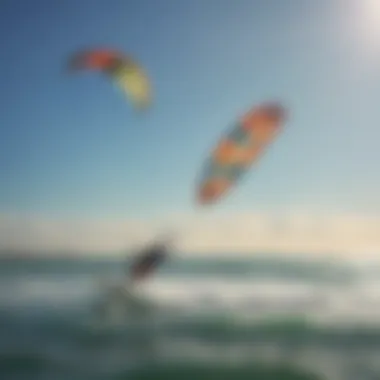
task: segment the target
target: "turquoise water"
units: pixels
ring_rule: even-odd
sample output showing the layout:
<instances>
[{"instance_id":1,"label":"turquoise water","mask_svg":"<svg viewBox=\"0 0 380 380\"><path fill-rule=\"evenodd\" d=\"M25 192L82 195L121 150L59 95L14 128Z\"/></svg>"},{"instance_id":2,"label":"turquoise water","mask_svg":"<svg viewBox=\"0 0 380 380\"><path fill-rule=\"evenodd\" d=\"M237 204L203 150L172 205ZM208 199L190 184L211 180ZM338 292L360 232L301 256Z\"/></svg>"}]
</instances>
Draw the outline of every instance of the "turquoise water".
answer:
<instances>
[{"instance_id":1,"label":"turquoise water","mask_svg":"<svg viewBox=\"0 0 380 380\"><path fill-rule=\"evenodd\" d=\"M297 259L259 258L247 260L184 260L178 256L140 289L141 297L151 305L149 313L137 317L123 316L115 322L101 323L95 318L94 307L101 300L106 284L116 282L121 278L124 263L114 260L0 260L0 379L65 379L69 380L102 379L328 379L344 380L380 379L380 265L376 263L311 261Z\"/></svg>"}]
</instances>

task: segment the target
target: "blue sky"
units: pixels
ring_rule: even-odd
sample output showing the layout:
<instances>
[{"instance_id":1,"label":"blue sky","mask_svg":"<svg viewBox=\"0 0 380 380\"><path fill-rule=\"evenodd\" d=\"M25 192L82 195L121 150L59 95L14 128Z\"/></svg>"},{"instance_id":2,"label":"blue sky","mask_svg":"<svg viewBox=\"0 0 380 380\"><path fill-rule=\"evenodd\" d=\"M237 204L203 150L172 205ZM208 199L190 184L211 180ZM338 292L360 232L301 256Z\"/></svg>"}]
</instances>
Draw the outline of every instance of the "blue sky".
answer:
<instances>
[{"instance_id":1,"label":"blue sky","mask_svg":"<svg viewBox=\"0 0 380 380\"><path fill-rule=\"evenodd\" d=\"M61 3L41 0L18 2L7 0L0 4L0 39L2 50L0 77L1 106L0 111L0 213L41 214L51 217L67 215L89 218L116 217L150 218L169 213L186 213L192 211L196 177L207 154L222 134L241 113L260 102L273 99L281 101L289 108L290 118L283 133L260 163L217 208L221 210L240 212L299 208L328 210L334 212L380 213L379 122L380 69L376 68L380 29L365 29L366 21L355 10L355 1L261 0L180 0L134 1L66 0ZM108 80L95 73L71 75L65 71L66 60L73 51L94 46L112 46L136 58L151 76L155 97L154 107L145 115L136 115L124 98ZM363 41L372 41L365 49ZM364 6L369 0L359 1Z\"/></svg>"}]
</instances>

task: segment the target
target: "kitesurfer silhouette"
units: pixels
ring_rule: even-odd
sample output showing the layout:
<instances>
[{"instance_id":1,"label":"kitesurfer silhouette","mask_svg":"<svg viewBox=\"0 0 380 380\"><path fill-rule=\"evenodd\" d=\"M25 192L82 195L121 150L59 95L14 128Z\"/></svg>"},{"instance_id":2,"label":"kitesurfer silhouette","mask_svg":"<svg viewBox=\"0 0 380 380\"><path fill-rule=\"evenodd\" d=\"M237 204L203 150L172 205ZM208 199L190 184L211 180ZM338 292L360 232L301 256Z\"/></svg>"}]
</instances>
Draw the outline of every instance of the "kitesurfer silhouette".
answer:
<instances>
[{"instance_id":1,"label":"kitesurfer silhouette","mask_svg":"<svg viewBox=\"0 0 380 380\"><path fill-rule=\"evenodd\" d=\"M141 299L136 291L139 284L148 278L168 257L171 250L172 237L166 238L158 240L140 250L132 261L132 264L128 265L126 269L125 278L123 282L109 287L105 290L105 294L100 303L95 306L96 313L103 318L107 316L111 311L112 305L116 305L117 307L126 308L131 311L138 311L141 307Z\"/></svg>"},{"instance_id":2,"label":"kitesurfer silhouette","mask_svg":"<svg viewBox=\"0 0 380 380\"><path fill-rule=\"evenodd\" d=\"M171 237L167 238L156 242L139 252L138 255L133 262L129 270L129 276L131 281L135 283L144 279L148 276L160 265L168 258L170 249Z\"/></svg>"}]
</instances>

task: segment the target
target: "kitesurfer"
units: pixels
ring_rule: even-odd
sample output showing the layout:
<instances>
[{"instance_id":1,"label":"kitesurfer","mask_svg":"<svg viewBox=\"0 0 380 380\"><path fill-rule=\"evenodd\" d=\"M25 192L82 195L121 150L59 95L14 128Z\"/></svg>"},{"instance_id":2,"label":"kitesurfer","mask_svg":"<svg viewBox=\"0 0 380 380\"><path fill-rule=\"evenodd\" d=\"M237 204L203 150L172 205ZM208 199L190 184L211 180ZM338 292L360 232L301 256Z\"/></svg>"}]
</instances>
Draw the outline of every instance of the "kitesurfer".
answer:
<instances>
[{"instance_id":1,"label":"kitesurfer","mask_svg":"<svg viewBox=\"0 0 380 380\"><path fill-rule=\"evenodd\" d=\"M169 254L170 246L168 239L163 241L155 242L150 246L140 252L138 256L133 263L129 271L130 278L132 282L140 281L150 274L160 265L166 260Z\"/></svg>"},{"instance_id":2,"label":"kitesurfer","mask_svg":"<svg viewBox=\"0 0 380 380\"><path fill-rule=\"evenodd\" d=\"M128 313L138 313L144 309L144 303L138 294L137 288L139 284L156 270L168 257L171 247L170 240L166 238L153 243L144 249L140 250L130 266L128 266L126 276L122 284L117 284L107 287L106 292L100 303L96 305L96 312L102 319L111 314L114 307L120 310L124 309Z\"/></svg>"}]
</instances>

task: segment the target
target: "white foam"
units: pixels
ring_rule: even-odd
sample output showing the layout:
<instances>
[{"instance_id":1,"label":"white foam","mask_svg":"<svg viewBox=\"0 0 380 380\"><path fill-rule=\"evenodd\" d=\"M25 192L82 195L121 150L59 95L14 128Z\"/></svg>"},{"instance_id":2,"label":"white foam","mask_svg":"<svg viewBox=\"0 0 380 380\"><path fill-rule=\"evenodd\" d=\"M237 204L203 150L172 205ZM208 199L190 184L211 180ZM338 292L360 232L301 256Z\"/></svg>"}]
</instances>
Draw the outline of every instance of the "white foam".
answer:
<instances>
[{"instance_id":1,"label":"white foam","mask_svg":"<svg viewBox=\"0 0 380 380\"><path fill-rule=\"evenodd\" d=\"M355 280L347 284L317 283L293 279L246 278L216 276L210 277L206 276L200 277L160 276L146 282L140 289L143 296L147 297L159 305L161 309L179 310L185 315L200 313L221 313L225 311L247 319L261 318L269 314L282 315L302 315L318 323L343 325L362 324L379 326L380 322L380 276L368 277L359 273ZM47 305L87 304L92 300L101 295L100 279L89 276L73 275L69 276L30 276L22 278L1 280L0 287L0 306L40 303Z\"/></svg>"},{"instance_id":2,"label":"white foam","mask_svg":"<svg viewBox=\"0 0 380 380\"><path fill-rule=\"evenodd\" d=\"M287 364L295 367L301 372L314 374L327 380L374 379L380 375L380 350L372 350L368 352L361 352L356 351L350 352L335 348L321 347L311 344L296 348L282 346L275 342L240 343L220 344L189 339L167 340L163 339L159 342L155 351L156 358L163 362L176 362L213 364L221 368L226 368L238 365L252 365L256 363L261 366L266 364L273 368ZM374 377L363 377L363 372L376 375Z\"/></svg>"}]
</instances>

